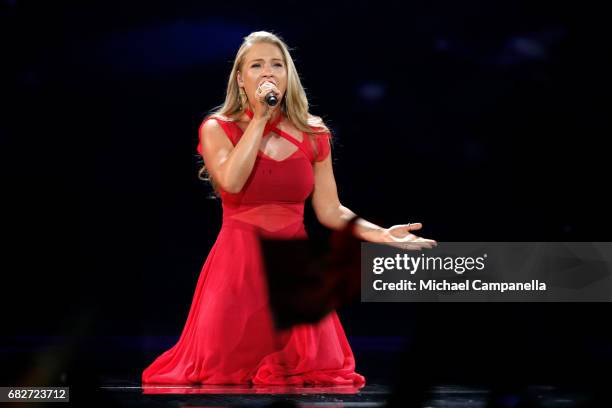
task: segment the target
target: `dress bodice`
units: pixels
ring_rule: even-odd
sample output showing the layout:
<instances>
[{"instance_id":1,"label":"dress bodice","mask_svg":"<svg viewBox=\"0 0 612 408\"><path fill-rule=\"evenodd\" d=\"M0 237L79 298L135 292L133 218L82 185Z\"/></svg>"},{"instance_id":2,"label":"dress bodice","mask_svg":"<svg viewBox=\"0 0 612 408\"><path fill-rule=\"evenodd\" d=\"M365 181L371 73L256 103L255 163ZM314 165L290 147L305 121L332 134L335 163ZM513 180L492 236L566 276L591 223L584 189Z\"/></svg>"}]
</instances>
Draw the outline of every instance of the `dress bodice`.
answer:
<instances>
[{"instance_id":1,"label":"dress bodice","mask_svg":"<svg viewBox=\"0 0 612 408\"><path fill-rule=\"evenodd\" d=\"M242 190L237 193L230 193L220 189L223 212L223 226L257 228L261 233L283 237L298 235L303 235L303 214L305 201L314 189L314 175L313 166L314 162L323 160L329 153L329 133L312 135L301 131L302 141L278 128L277 123L268 123L263 134L268 135L270 131L292 143L295 151L282 160L275 160L259 150L253 169ZM218 117L209 117L202 122L216 119L234 146L240 141L243 131L235 121L224 120ZM197 151L202 155L202 140ZM252 113L247 110L247 114L252 118Z\"/></svg>"}]
</instances>

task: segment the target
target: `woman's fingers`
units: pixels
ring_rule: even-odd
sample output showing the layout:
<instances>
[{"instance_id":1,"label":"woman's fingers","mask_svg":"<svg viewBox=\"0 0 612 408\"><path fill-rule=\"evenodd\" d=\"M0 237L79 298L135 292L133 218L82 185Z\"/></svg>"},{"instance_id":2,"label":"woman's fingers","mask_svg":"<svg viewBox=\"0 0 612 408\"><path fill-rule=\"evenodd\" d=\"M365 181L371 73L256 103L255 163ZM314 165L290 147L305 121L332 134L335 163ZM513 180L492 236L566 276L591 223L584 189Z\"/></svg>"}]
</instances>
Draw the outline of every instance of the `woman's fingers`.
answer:
<instances>
[{"instance_id":1,"label":"woman's fingers","mask_svg":"<svg viewBox=\"0 0 612 408\"><path fill-rule=\"evenodd\" d=\"M267 81L261 84L259 88L260 89L261 97L265 97L271 90L277 97L281 95L279 90L274 83Z\"/></svg>"},{"instance_id":2,"label":"woman's fingers","mask_svg":"<svg viewBox=\"0 0 612 408\"><path fill-rule=\"evenodd\" d=\"M411 242L416 242L424 244L431 248L437 246L437 242L434 240L424 238L420 237L415 237L417 238L413 241Z\"/></svg>"},{"instance_id":3,"label":"woman's fingers","mask_svg":"<svg viewBox=\"0 0 612 408\"><path fill-rule=\"evenodd\" d=\"M268 82L263 82L258 88L256 92L256 98L259 103L264 106L265 110L266 110L267 116L271 116L274 109L278 108L279 104L273 107L268 105L265 99L271 90L275 94L277 98L280 98L280 92L276 86L272 83Z\"/></svg>"},{"instance_id":4,"label":"woman's fingers","mask_svg":"<svg viewBox=\"0 0 612 408\"><path fill-rule=\"evenodd\" d=\"M401 249L406 250L420 250L426 248L431 248L431 245L423 242L417 242L411 241L413 242L385 242L384 244Z\"/></svg>"},{"instance_id":5,"label":"woman's fingers","mask_svg":"<svg viewBox=\"0 0 612 408\"><path fill-rule=\"evenodd\" d=\"M264 99L267 94L266 87L265 87L262 85L257 89L256 94L257 98L259 102L264 102Z\"/></svg>"},{"instance_id":6,"label":"woman's fingers","mask_svg":"<svg viewBox=\"0 0 612 408\"><path fill-rule=\"evenodd\" d=\"M422 223L410 223L408 224L400 224L392 226L386 230L389 240L386 244L403 249L415 249L432 248L437 246L437 242L434 240L423 238L416 235L411 232L422 228Z\"/></svg>"},{"instance_id":7,"label":"woman's fingers","mask_svg":"<svg viewBox=\"0 0 612 408\"><path fill-rule=\"evenodd\" d=\"M389 229L402 234L409 234L410 232L411 231L418 230L422 228L422 224L420 223L411 223L407 224L399 224L392 227Z\"/></svg>"},{"instance_id":8,"label":"woman's fingers","mask_svg":"<svg viewBox=\"0 0 612 408\"><path fill-rule=\"evenodd\" d=\"M426 244L435 245L433 246L437 245L437 242L435 240L423 238L421 237L417 237L416 241L419 242L428 243Z\"/></svg>"},{"instance_id":9,"label":"woman's fingers","mask_svg":"<svg viewBox=\"0 0 612 408\"><path fill-rule=\"evenodd\" d=\"M424 238L417 236L413 234L409 234L401 238L397 238L396 237L395 242L402 243L418 244L429 248L437 246L437 242L434 240Z\"/></svg>"}]
</instances>

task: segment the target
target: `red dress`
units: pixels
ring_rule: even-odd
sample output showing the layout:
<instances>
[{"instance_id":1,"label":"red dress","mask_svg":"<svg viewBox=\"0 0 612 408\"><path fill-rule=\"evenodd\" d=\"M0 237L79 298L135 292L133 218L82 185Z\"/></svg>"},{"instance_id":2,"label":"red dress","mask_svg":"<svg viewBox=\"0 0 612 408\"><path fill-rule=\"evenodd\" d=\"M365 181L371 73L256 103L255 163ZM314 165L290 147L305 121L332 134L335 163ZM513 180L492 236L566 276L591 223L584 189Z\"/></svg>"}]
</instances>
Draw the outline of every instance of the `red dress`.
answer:
<instances>
[{"instance_id":1,"label":"red dress","mask_svg":"<svg viewBox=\"0 0 612 408\"><path fill-rule=\"evenodd\" d=\"M284 331L275 331L268 303L261 252L257 236L290 239L307 237L303 221L304 204L314 188L313 162L324 159L329 153L329 134L315 135L314 141L303 132L301 141L276 127L281 115L274 123L268 123L263 136L277 144L276 152L284 153L284 159L276 160L259 151L253 170L241 192L233 194L221 190L223 217L221 230L202 268L186 323L177 343L158 357L142 372L142 382L158 384L240 384L273 385L351 385L359 387L365 384L365 378L356 372L354 357L336 312L332 312L317 324L303 324ZM236 123L209 117L202 124L209 120L217 120L235 146L244 131ZM196 150L202 154L201 141Z\"/></svg>"}]
</instances>

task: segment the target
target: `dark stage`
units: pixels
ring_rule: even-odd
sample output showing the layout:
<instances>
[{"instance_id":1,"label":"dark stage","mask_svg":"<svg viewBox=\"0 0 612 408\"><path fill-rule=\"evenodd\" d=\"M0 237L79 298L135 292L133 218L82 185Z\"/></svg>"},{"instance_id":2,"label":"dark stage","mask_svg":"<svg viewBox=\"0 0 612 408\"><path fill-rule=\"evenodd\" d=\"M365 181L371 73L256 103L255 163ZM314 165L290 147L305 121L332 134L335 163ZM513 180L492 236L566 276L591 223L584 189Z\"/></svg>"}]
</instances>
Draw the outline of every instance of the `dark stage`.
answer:
<instances>
[{"instance_id":1,"label":"dark stage","mask_svg":"<svg viewBox=\"0 0 612 408\"><path fill-rule=\"evenodd\" d=\"M154 359L177 342L185 324L201 271L222 227L221 201L211 197L211 186L197 177L203 161L197 150L201 121L224 100L236 52L244 37L259 29L277 33L289 46L312 113L321 117L332 132L331 159L339 200L359 216L384 228L403 223L423 223L417 235L441 242L611 242L609 179L610 97L609 16L594 2L568 4L550 1L332 2L159 2L129 1L55 2L0 0L0 32L3 46L1 92L5 102L0 123L1 231L3 242L0 270L0 387L70 386L70 405L88 407L271 406L532 407L609 407L612 359L611 302L368 302L344 295L337 312L355 357L355 371L366 377L365 388L203 386L141 389L141 374ZM333 234L321 224L310 196L303 210L304 227L313 242L326 242ZM247 251L220 251L229 259L240 259ZM226 304L230 308L253 299L245 294ZM294 272L303 264L296 258L289 269ZM256 338L262 334L254 329L244 337Z\"/></svg>"}]
</instances>

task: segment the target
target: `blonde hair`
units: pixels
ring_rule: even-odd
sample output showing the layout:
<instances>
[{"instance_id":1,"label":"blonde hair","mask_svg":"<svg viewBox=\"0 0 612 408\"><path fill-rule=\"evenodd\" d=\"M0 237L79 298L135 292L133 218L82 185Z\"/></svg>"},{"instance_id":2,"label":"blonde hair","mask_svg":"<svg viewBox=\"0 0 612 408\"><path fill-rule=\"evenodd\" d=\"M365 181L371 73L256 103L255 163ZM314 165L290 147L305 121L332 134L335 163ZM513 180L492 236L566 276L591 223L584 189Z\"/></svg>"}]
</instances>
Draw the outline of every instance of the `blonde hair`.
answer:
<instances>
[{"instance_id":1,"label":"blonde hair","mask_svg":"<svg viewBox=\"0 0 612 408\"><path fill-rule=\"evenodd\" d=\"M247 53L253 44L260 43L269 43L277 46L281 52L287 69L287 88L282 100L280 108L297 129L309 135L331 133L320 117L310 114L308 100L287 45L278 35L265 31L257 31L246 36L237 52L229 78L224 103L218 107L214 108L206 118L214 116L226 121L235 121L243 115L247 107L247 103L241 99L240 89L237 82L237 75L238 71L242 72L242 67ZM218 197L218 190L216 184L208 174L204 164L198 172L199 179L210 181Z\"/></svg>"}]
</instances>

